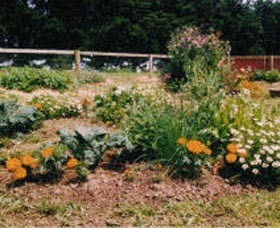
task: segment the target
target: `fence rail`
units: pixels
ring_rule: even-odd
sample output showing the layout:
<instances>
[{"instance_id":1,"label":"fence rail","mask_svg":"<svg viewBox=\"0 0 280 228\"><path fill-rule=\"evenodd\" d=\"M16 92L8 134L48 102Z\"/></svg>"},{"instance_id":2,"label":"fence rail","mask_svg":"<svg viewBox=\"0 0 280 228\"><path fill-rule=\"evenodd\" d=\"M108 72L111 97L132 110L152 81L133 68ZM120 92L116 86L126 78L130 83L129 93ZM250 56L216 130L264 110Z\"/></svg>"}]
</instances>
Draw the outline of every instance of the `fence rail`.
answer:
<instances>
[{"instance_id":1,"label":"fence rail","mask_svg":"<svg viewBox=\"0 0 280 228\"><path fill-rule=\"evenodd\" d=\"M90 51L68 50L57 50L35 49L29 49L7 48L0 48L0 54L33 54L56 55L73 55L75 58L75 68L78 72L80 70L81 56L88 56L92 57L96 56L105 57L117 57L140 58L147 58L149 62L149 70L151 74L153 70L153 59L168 59L171 57L167 55L157 54L150 54L128 53L106 52ZM280 56L231 56L229 58L232 69L243 68L250 66L252 70L259 69L265 69L263 70L272 69L280 69Z\"/></svg>"}]
</instances>

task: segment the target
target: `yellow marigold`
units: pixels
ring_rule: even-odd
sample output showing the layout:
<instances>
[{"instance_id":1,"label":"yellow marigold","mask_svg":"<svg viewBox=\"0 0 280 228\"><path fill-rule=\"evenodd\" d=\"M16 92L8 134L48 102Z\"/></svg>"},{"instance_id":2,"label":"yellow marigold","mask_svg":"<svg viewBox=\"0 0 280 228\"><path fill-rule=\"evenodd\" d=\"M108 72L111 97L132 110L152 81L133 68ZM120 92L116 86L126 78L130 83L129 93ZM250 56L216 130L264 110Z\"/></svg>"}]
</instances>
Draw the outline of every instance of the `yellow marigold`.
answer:
<instances>
[{"instance_id":1,"label":"yellow marigold","mask_svg":"<svg viewBox=\"0 0 280 228\"><path fill-rule=\"evenodd\" d=\"M33 157L29 155L26 155L22 157L21 160L22 164L26 166L30 166L34 159Z\"/></svg>"},{"instance_id":2,"label":"yellow marigold","mask_svg":"<svg viewBox=\"0 0 280 228\"><path fill-rule=\"evenodd\" d=\"M32 162L31 161L30 166L32 169L36 169L39 165L39 161L38 160L34 158Z\"/></svg>"},{"instance_id":3,"label":"yellow marigold","mask_svg":"<svg viewBox=\"0 0 280 228\"><path fill-rule=\"evenodd\" d=\"M226 155L226 159L227 163L230 163L231 164L236 162L237 158L237 154L233 153L229 153Z\"/></svg>"},{"instance_id":4,"label":"yellow marigold","mask_svg":"<svg viewBox=\"0 0 280 228\"><path fill-rule=\"evenodd\" d=\"M187 150L195 154L201 154L199 153L203 152L204 148L205 148L203 144L200 141L196 140L189 140L191 141L187 142L186 146Z\"/></svg>"},{"instance_id":5,"label":"yellow marigold","mask_svg":"<svg viewBox=\"0 0 280 228\"><path fill-rule=\"evenodd\" d=\"M35 102L34 107L40 111L43 111L43 108L41 104L40 103L36 103Z\"/></svg>"},{"instance_id":6,"label":"yellow marigold","mask_svg":"<svg viewBox=\"0 0 280 228\"><path fill-rule=\"evenodd\" d=\"M227 145L227 148L228 152L233 153L237 153L238 148L237 147L234 143L231 143Z\"/></svg>"},{"instance_id":7,"label":"yellow marigold","mask_svg":"<svg viewBox=\"0 0 280 228\"><path fill-rule=\"evenodd\" d=\"M27 170L26 169L22 167L18 167L15 171L14 174L14 178L17 179L24 179L27 175Z\"/></svg>"},{"instance_id":8,"label":"yellow marigold","mask_svg":"<svg viewBox=\"0 0 280 228\"><path fill-rule=\"evenodd\" d=\"M88 98L86 97L84 98L83 99L83 104L90 106L94 103Z\"/></svg>"},{"instance_id":9,"label":"yellow marigold","mask_svg":"<svg viewBox=\"0 0 280 228\"><path fill-rule=\"evenodd\" d=\"M212 150L208 148L205 148L203 152L207 155L211 155L212 154Z\"/></svg>"},{"instance_id":10,"label":"yellow marigold","mask_svg":"<svg viewBox=\"0 0 280 228\"><path fill-rule=\"evenodd\" d=\"M15 158L12 158L6 161L6 168L10 171L14 171L19 167L21 166L21 161L19 159Z\"/></svg>"},{"instance_id":11,"label":"yellow marigold","mask_svg":"<svg viewBox=\"0 0 280 228\"><path fill-rule=\"evenodd\" d=\"M78 160L75 158L70 158L67 163L66 166L69 170L70 169L76 167L78 164Z\"/></svg>"},{"instance_id":12,"label":"yellow marigold","mask_svg":"<svg viewBox=\"0 0 280 228\"><path fill-rule=\"evenodd\" d=\"M42 157L47 158L51 156L52 156L53 152L54 152L54 148L52 147L46 147L42 152Z\"/></svg>"},{"instance_id":13,"label":"yellow marigold","mask_svg":"<svg viewBox=\"0 0 280 228\"><path fill-rule=\"evenodd\" d=\"M185 146L187 142L187 139L182 137L178 139L177 142L179 145Z\"/></svg>"}]
</instances>

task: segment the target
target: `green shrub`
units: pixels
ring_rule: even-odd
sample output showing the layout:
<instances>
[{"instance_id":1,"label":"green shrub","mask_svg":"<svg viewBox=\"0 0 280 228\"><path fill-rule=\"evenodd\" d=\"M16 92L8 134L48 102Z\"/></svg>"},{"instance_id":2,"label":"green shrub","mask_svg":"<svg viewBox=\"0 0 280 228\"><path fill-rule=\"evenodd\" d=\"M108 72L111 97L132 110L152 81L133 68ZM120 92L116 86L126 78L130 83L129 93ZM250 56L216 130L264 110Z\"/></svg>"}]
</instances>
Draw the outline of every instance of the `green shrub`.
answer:
<instances>
[{"instance_id":1,"label":"green shrub","mask_svg":"<svg viewBox=\"0 0 280 228\"><path fill-rule=\"evenodd\" d=\"M16 89L28 92L32 91L39 88L47 88L57 90L65 90L70 82L70 77L68 73L60 71L49 70L39 69L27 67L21 68L11 68L1 75L0 82L1 86L10 89Z\"/></svg>"},{"instance_id":2,"label":"green shrub","mask_svg":"<svg viewBox=\"0 0 280 228\"><path fill-rule=\"evenodd\" d=\"M257 70L253 72L252 79L258 81L266 80L265 79L265 71L261 70Z\"/></svg>"},{"instance_id":3,"label":"green shrub","mask_svg":"<svg viewBox=\"0 0 280 228\"><path fill-rule=\"evenodd\" d=\"M43 118L42 114L32 107L22 106L18 104L14 101L0 101L0 137L3 136L12 135L18 132L27 132L34 129L40 125L42 121Z\"/></svg>"},{"instance_id":4,"label":"green shrub","mask_svg":"<svg viewBox=\"0 0 280 228\"><path fill-rule=\"evenodd\" d=\"M260 70L258 70L253 73L252 78L253 80L262 81L266 81L271 83L280 81L280 74L278 70L274 70L266 71L267 72Z\"/></svg>"},{"instance_id":5,"label":"green shrub","mask_svg":"<svg viewBox=\"0 0 280 228\"><path fill-rule=\"evenodd\" d=\"M277 82L280 81L280 72L277 70L270 70L272 71L267 71L265 74L265 81L273 83L273 82Z\"/></svg>"},{"instance_id":6,"label":"green shrub","mask_svg":"<svg viewBox=\"0 0 280 228\"><path fill-rule=\"evenodd\" d=\"M83 108L82 107L82 101L81 101L63 96L57 96L43 95L39 95L41 96L36 96L32 98L31 104L37 109L44 114L46 119L66 118L79 116L81 113Z\"/></svg>"},{"instance_id":7,"label":"green shrub","mask_svg":"<svg viewBox=\"0 0 280 228\"><path fill-rule=\"evenodd\" d=\"M203 34L198 28L192 27L183 27L175 32L168 47L169 51L169 55L172 57L169 64L168 64L163 73L164 77L163 79L167 82L167 85L171 84L171 89L180 89L180 85L184 85L194 76L197 64L207 72L216 72L219 68L219 64L223 61L229 50L229 46L227 42L220 41L218 37L213 34ZM179 84L177 88L174 84L175 83Z\"/></svg>"},{"instance_id":8,"label":"green shrub","mask_svg":"<svg viewBox=\"0 0 280 228\"><path fill-rule=\"evenodd\" d=\"M129 88L117 87L119 88L113 87L107 94L103 95L97 95L94 100L95 107L94 108L94 112L96 117L101 120L108 123L113 124L119 123L123 118L131 112L131 110L132 106L140 102L140 100L144 98L142 97L140 93L137 92L135 88Z\"/></svg>"}]
</instances>

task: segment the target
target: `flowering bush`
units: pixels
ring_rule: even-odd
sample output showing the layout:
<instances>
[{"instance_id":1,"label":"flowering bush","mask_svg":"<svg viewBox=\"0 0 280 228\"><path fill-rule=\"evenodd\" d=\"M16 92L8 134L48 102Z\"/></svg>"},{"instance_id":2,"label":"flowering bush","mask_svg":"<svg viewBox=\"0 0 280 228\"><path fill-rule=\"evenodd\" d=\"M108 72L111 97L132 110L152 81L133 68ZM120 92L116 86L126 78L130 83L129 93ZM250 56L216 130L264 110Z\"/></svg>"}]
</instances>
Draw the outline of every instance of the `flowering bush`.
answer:
<instances>
[{"instance_id":1,"label":"flowering bush","mask_svg":"<svg viewBox=\"0 0 280 228\"><path fill-rule=\"evenodd\" d=\"M83 104L85 103L84 99L83 101L77 100L78 99L62 96L62 95L54 97L50 95L40 95L32 98L31 102L30 102L34 107L45 115L45 118L50 119L62 118L73 117L80 115L83 110ZM87 100L85 101L88 101L88 97Z\"/></svg>"},{"instance_id":2,"label":"flowering bush","mask_svg":"<svg viewBox=\"0 0 280 228\"><path fill-rule=\"evenodd\" d=\"M220 138L224 146L226 167L228 169L233 173L239 173L240 176L249 176L250 180L254 181L262 179L269 183L276 183L280 176L280 136L279 132L280 126L279 120L274 120L273 116L265 111L264 107L259 104L252 101L250 97L242 95L235 97L231 97L225 100L220 110L217 114L217 126Z\"/></svg>"},{"instance_id":3,"label":"flowering bush","mask_svg":"<svg viewBox=\"0 0 280 228\"><path fill-rule=\"evenodd\" d=\"M120 122L126 115L131 112L132 106L139 102L144 97L139 93L137 92L135 88L113 87L107 94L103 95L99 95L95 97L94 102L95 108L94 106L95 115L97 118L105 122L107 122L111 124L115 124Z\"/></svg>"},{"instance_id":4,"label":"flowering bush","mask_svg":"<svg viewBox=\"0 0 280 228\"><path fill-rule=\"evenodd\" d=\"M174 34L170 43L168 47L169 51L169 55L172 57L170 63L167 67L164 72L164 78L168 84L169 83L174 84L174 80L182 84L186 83L190 79L192 78L197 66L201 68L201 67L208 72L213 71L218 71L219 67L224 60L224 58L229 50L229 46L227 42L220 41L218 36L211 34L203 34L198 28L192 27L183 27Z\"/></svg>"}]
</instances>

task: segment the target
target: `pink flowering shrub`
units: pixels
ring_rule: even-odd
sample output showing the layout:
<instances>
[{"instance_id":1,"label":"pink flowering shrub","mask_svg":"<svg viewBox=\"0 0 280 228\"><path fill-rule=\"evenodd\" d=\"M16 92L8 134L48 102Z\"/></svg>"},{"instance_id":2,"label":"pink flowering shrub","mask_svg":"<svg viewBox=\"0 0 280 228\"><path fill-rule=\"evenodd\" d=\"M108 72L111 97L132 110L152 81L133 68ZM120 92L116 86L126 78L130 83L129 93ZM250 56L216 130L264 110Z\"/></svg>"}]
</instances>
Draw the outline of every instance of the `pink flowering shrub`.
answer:
<instances>
[{"instance_id":1,"label":"pink flowering shrub","mask_svg":"<svg viewBox=\"0 0 280 228\"><path fill-rule=\"evenodd\" d=\"M184 84L194 76L198 68L203 68L207 72L213 71L216 72L221 66L227 54L230 50L228 43L223 41L219 40L219 37L214 34L203 34L198 28L192 27L184 27L178 30L173 36L170 42L168 47L169 51L169 55L172 57L170 63L165 70L163 78L169 85L173 86L178 83L179 85Z\"/></svg>"}]
</instances>

